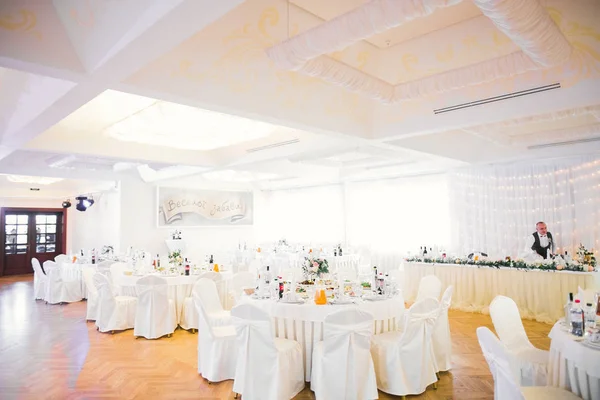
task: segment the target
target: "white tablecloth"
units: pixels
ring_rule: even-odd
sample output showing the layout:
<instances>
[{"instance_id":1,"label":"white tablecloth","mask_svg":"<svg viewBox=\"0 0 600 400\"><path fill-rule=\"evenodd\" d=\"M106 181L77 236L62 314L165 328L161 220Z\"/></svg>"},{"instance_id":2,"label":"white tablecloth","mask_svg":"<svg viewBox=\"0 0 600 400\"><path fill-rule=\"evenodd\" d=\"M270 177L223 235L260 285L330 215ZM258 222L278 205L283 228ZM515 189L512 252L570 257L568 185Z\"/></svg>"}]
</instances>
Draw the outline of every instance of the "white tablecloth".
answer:
<instances>
[{"instance_id":1,"label":"white tablecloth","mask_svg":"<svg viewBox=\"0 0 600 400\"><path fill-rule=\"evenodd\" d=\"M416 263L404 262L404 296L407 301L415 301L420 280L427 275L435 275L442 281L443 289L450 285L454 285L454 293L452 297L452 308L472 312L488 312L489 305L495 296L504 295L513 299L518 306L522 317L548 323L553 323L564 316L563 307L569 292L577 293L578 286L584 289L595 289L595 278L592 273L574 272L566 271L554 272L534 270L519 270L511 268L494 268L465 265Z\"/></svg>"},{"instance_id":2,"label":"white tablecloth","mask_svg":"<svg viewBox=\"0 0 600 400\"><path fill-rule=\"evenodd\" d=\"M600 351L586 346L579 341L575 341L573 336L566 332L561 322L557 322L554 326L549 335L552 340L551 344L548 383L549 386L556 386L570 391L586 400L600 400Z\"/></svg>"},{"instance_id":3,"label":"white tablecloth","mask_svg":"<svg viewBox=\"0 0 600 400\"><path fill-rule=\"evenodd\" d=\"M274 332L277 337L290 339L298 341L303 349L305 363L304 368L306 381L310 381L313 349L315 343L323 340L323 320L331 313L350 307L357 307L372 314L375 320L374 333L381 333L394 329L398 321L404 316L405 307L401 296L380 301L362 301L357 304L341 305L316 305L309 299L304 305L282 303L269 300L256 300L243 296L242 302L250 302L264 310L273 318Z\"/></svg>"}]
</instances>

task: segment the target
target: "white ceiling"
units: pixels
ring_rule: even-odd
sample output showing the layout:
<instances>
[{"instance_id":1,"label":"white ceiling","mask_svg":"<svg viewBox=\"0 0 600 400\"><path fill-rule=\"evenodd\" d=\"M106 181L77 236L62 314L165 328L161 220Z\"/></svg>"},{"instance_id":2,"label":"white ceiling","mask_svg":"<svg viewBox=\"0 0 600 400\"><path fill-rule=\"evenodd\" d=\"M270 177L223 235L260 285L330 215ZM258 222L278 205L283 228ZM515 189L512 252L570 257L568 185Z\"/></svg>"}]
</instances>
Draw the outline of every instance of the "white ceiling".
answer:
<instances>
[{"instance_id":1,"label":"white ceiling","mask_svg":"<svg viewBox=\"0 0 600 400\"><path fill-rule=\"evenodd\" d=\"M600 153L600 3L593 0L545 0L544 6L576 51L570 62L562 66L388 105L326 82L276 67L264 50L364 4L367 0L260 0L80 1L75 0L22 2L15 0L0 3L0 173L67 178L32 193L27 185L10 182L0 175L1 196L68 196L112 186L111 182L134 176L156 184L209 185L269 189L442 172L467 165ZM326 56L389 84L410 82L501 57L519 49L468 0L358 42ZM438 114L433 110L559 82L561 88Z\"/></svg>"}]
</instances>

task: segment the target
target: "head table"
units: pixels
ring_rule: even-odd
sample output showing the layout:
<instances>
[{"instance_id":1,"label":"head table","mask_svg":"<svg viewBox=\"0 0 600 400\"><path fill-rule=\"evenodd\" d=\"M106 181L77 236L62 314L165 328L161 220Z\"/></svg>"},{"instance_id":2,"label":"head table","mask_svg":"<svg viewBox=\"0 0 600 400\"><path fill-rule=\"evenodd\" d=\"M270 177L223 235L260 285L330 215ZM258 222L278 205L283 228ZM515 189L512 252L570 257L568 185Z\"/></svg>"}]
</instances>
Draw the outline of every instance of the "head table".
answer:
<instances>
[{"instance_id":1,"label":"head table","mask_svg":"<svg viewBox=\"0 0 600 400\"><path fill-rule=\"evenodd\" d=\"M552 324L565 315L563 309L569 292L578 293L578 287L585 289L594 289L596 285L594 273L561 271L526 270L506 267L496 268L462 264L438 264L415 262L404 262L404 296L409 303L415 300L421 278L428 275L435 275L440 279L444 288L450 285L454 285L454 293L452 297L452 308L470 312L487 312L491 301L498 295L502 295L512 298L518 306L522 317Z\"/></svg>"},{"instance_id":2,"label":"head table","mask_svg":"<svg viewBox=\"0 0 600 400\"><path fill-rule=\"evenodd\" d=\"M303 349L305 364L304 368L306 381L310 381L312 361L312 353L314 345L323 339L323 322L326 316L334 312L347 308L354 307L372 314L374 318L374 333L386 332L394 329L404 314L405 307L402 295L377 301L369 301L357 299L355 304L323 305L316 305L310 298L303 304L293 304L267 299L256 299L246 296L242 296L241 302L254 304L269 314L273 320L273 331L275 336L298 341Z\"/></svg>"}]
</instances>

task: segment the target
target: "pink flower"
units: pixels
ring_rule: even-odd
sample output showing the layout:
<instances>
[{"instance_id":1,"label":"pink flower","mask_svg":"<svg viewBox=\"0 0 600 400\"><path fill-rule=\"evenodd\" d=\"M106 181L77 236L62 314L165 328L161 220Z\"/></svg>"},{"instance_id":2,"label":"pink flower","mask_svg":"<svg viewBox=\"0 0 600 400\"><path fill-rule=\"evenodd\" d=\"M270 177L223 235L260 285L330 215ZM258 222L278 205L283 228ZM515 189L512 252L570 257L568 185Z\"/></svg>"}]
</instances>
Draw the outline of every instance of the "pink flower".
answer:
<instances>
[{"instance_id":1,"label":"pink flower","mask_svg":"<svg viewBox=\"0 0 600 400\"><path fill-rule=\"evenodd\" d=\"M313 267L318 268L319 266L318 262L314 261L313 262Z\"/></svg>"},{"instance_id":2,"label":"pink flower","mask_svg":"<svg viewBox=\"0 0 600 400\"><path fill-rule=\"evenodd\" d=\"M564 268L564 266L562 265L557 265L556 268L558 270L563 270Z\"/></svg>"},{"instance_id":3,"label":"pink flower","mask_svg":"<svg viewBox=\"0 0 600 400\"><path fill-rule=\"evenodd\" d=\"M594 272L594 267L590 265L588 267L588 272Z\"/></svg>"}]
</instances>

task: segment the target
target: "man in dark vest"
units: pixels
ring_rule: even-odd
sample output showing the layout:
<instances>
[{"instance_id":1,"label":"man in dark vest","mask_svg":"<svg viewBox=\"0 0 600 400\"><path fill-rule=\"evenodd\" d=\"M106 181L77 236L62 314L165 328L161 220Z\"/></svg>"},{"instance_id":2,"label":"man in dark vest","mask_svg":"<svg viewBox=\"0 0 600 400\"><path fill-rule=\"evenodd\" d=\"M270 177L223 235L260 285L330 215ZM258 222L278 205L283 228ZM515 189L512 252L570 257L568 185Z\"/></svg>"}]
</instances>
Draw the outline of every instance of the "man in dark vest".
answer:
<instances>
[{"instance_id":1,"label":"man in dark vest","mask_svg":"<svg viewBox=\"0 0 600 400\"><path fill-rule=\"evenodd\" d=\"M545 223L540 221L536 225L536 231L529 237L527 245L527 249L529 249L540 256L545 259L550 258L554 254L555 244L552 237L551 233L547 231L547 227Z\"/></svg>"}]
</instances>

